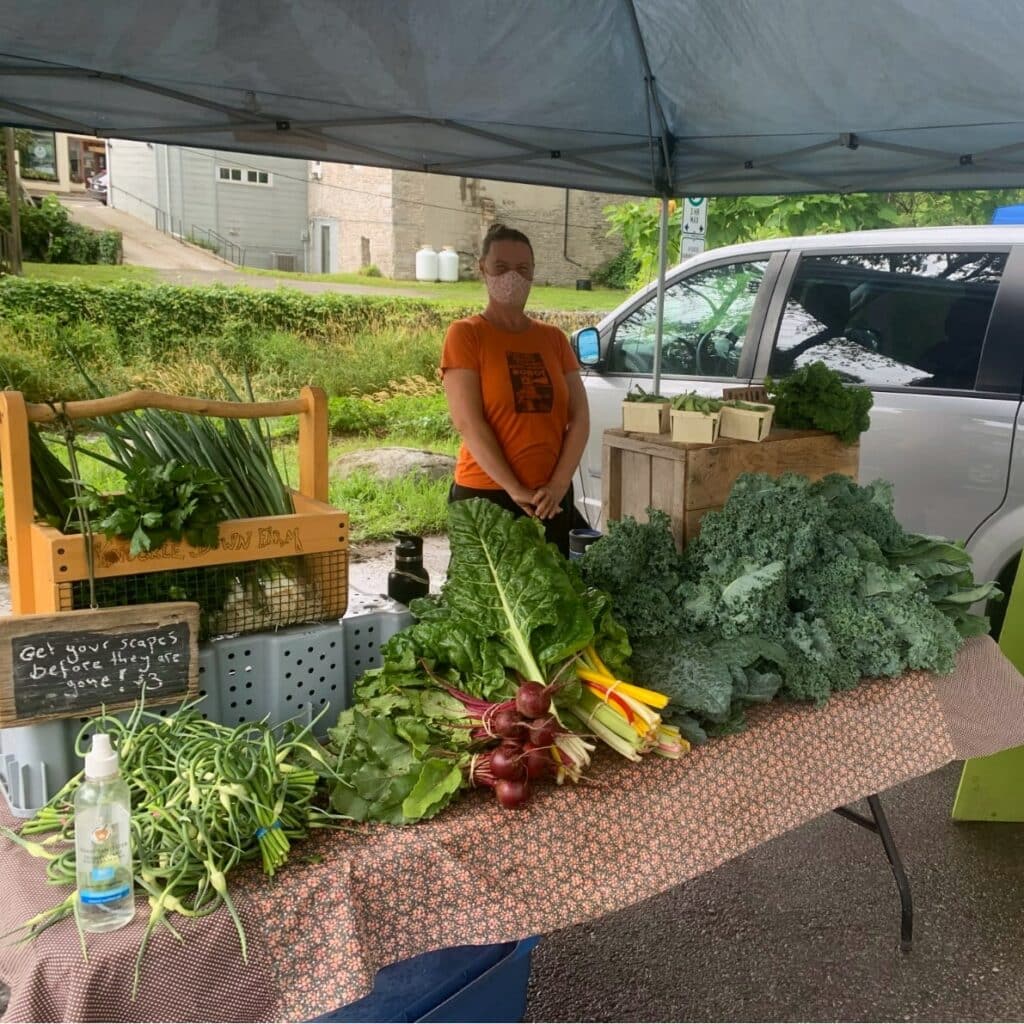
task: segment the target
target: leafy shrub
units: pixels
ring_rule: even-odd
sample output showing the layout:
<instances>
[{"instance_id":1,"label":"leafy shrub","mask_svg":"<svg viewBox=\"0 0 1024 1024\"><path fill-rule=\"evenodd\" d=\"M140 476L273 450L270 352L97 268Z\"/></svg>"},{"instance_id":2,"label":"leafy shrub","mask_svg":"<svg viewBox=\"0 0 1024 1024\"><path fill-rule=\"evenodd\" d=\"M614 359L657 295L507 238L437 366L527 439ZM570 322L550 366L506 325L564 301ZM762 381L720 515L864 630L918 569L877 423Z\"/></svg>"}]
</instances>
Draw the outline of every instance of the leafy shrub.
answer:
<instances>
[{"instance_id":1,"label":"leafy shrub","mask_svg":"<svg viewBox=\"0 0 1024 1024\"><path fill-rule=\"evenodd\" d=\"M114 231L97 232L71 221L68 212L54 196L46 196L39 206L28 203L19 206L24 259L50 263L80 264L119 263L121 258L121 233ZM10 226L10 205L5 201L0 207L0 223Z\"/></svg>"},{"instance_id":2,"label":"leafy shrub","mask_svg":"<svg viewBox=\"0 0 1024 1024\"><path fill-rule=\"evenodd\" d=\"M592 281L596 286L618 289L626 289L630 288L640 269L639 262L629 249L623 248L619 254L604 263L591 274Z\"/></svg>"},{"instance_id":3,"label":"leafy shrub","mask_svg":"<svg viewBox=\"0 0 1024 1024\"><path fill-rule=\"evenodd\" d=\"M336 341L395 331L436 332L440 339L450 320L475 313L477 309L406 298L343 295L330 293L310 294L291 289L266 290L224 286L188 287L169 285L149 286L133 282L111 286L37 279L9 278L0 287L0 319L21 312L53 314L62 325L84 319L113 329L124 351L159 356L197 338L218 336L243 324L253 334L282 331L305 337Z\"/></svg>"},{"instance_id":4,"label":"leafy shrub","mask_svg":"<svg viewBox=\"0 0 1024 1024\"><path fill-rule=\"evenodd\" d=\"M358 272L360 275L368 277L382 277L382 274L379 268L375 264L371 264L366 266L361 267Z\"/></svg>"}]
</instances>

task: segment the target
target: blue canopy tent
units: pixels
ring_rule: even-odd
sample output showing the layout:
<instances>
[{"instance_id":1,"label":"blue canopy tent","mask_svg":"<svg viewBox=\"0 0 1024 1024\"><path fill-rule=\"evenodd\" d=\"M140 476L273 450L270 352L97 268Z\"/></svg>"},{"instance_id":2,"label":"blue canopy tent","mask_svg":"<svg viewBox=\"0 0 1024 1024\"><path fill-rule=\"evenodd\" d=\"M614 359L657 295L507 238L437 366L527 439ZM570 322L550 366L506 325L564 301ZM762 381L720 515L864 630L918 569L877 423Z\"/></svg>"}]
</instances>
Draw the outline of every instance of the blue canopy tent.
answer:
<instances>
[{"instance_id":1,"label":"blue canopy tent","mask_svg":"<svg viewBox=\"0 0 1024 1024\"><path fill-rule=\"evenodd\" d=\"M0 122L118 137L279 154L642 195L703 195L1010 186L1024 182L1024 81L1014 71L1024 50L1024 6L1015 0L514 0L257 0L244 5L226 0L128 1L99 7L57 0L42 7L19 0L0 0Z\"/></svg>"},{"instance_id":2,"label":"blue canopy tent","mask_svg":"<svg viewBox=\"0 0 1024 1024\"><path fill-rule=\"evenodd\" d=\"M172 3L132 0L100 6L57 0L46 5L0 0L0 123L93 134L649 196L1003 187L1024 184L1024 79L1016 73L1024 47L1024 6L1016 0L477 0L183 0Z\"/></svg>"}]
</instances>

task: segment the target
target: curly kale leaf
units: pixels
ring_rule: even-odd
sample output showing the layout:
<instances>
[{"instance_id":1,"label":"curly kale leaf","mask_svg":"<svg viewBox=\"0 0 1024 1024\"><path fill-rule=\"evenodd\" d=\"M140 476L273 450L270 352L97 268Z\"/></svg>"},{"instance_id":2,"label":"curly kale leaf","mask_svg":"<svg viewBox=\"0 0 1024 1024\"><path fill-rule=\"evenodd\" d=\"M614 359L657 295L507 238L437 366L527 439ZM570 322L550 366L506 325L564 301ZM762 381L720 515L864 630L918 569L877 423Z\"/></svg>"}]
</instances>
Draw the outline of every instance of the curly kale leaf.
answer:
<instances>
[{"instance_id":1,"label":"curly kale leaf","mask_svg":"<svg viewBox=\"0 0 1024 1024\"><path fill-rule=\"evenodd\" d=\"M683 562L676 550L667 513L650 508L648 523L640 523L631 517L609 523L608 534L589 547L585 556L578 562L581 575L587 585L611 593L613 614L634 642L649 637L658 637L675 631L681 622L677 596L683 581Z\"/></svg>"},{"instance_id":2,"label":"curly kale leaf","mask_svg":"<svg viewBox=\"0 0 1024 1024\"><path fill-rule=\"evenodd\" d=\"M716 720L725 718L729 712L733 689L733 678L728 661L700 636L677 634L634 643L632 664L638 680L670 697L670 713L687 712L701 719Z\"/></svg>"},{"instance_id":3,"label":"curly kale leaf","mask_svg":"<svg viewBox=\"0 0 1024 1024\"><path fill-rule=\"evenodd\" d=\"M845 386L840 375L819 360L798 369L781 380L766 379L765 386L775 407L775 421L780 426L798 429L817 429L837 434L844 444L853 444L870 425L869 413L873 403L873 396L869 389L856 386Z\"/></svg>"}]
</instances>

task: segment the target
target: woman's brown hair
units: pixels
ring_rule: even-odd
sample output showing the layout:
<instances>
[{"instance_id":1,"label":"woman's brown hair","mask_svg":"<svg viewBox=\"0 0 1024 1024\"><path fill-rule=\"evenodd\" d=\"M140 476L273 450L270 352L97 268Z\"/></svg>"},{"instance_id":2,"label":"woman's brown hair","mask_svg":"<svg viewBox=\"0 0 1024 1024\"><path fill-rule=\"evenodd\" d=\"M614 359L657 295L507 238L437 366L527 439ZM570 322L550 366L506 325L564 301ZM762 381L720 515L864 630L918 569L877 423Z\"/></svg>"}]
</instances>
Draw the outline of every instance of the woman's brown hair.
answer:
<instances>
[{"instance_id":1,"label":"woman's brown hair","mask_svg":"<svg viewBox=\"0 0 1024 1024\"><path fill-rule=\"evenodd\" d=\"M511 241L525 244L530 250L533 257L533 250L529 239L523 232L500 223L493 223L488 229L483 240L482 247L481 260L486 259L491 244L500 241Z\"/></svg>"}]
</instances>

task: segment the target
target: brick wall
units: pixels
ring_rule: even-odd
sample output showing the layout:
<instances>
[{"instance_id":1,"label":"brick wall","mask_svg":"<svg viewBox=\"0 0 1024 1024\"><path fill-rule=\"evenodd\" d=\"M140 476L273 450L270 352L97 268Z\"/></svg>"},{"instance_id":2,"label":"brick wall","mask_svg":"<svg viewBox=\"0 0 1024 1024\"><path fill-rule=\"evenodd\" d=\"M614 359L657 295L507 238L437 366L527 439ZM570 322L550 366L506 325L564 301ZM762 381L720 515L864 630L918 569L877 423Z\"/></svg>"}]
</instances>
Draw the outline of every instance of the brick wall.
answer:
<instances>
[{"instance_id":1,"label":"brick wall","mask_svg":"<svg viewBox=\"0 0 1024 1024\"><path fill-rule=\"evenodd\" d=\"M481 241L490 224L498 220L525 232L531 239L537 261L537 281L568 286L583 278L620 251L621 241L609 237L603 209L625 197L579 191L469 178L396 172L393 183L396 201L396 221L403 221L401 233L396 229L395 269L398 277L413 278L415 250L425 242L438 250L445 245L453 246L460 254L460 277L476 277Z\"/></svg>"},{"instance_id":2,"label":"brick wall","mask_svg":"<svg viewBox=\"0 0 1024 1024\"><path fill-rule=\"evenodd\" d=\"M537 258L537 281L570 286L579 278L588 278L594 270L619 252L622 242L609 236L603 208L626 198L620 196L468 178L379 169L353 165L323 163L323 184L310 184L310 217L333 217L339 220L339 270L356 271L370 259L385 276L408 280L415 277L415 253L423 245L454 247L460 256L460 277L476 278L481 240L490 224L499 220L528 234Z\"/></svg>"},{"instance_id":3,"label":"brick wall","mask_svg":"<svg viewBox=\"0 0 1024 1024\"><path fill-rule=\"evenodd\" d=\"M368 263L376 265L384 276L395 277L395 206L392 195L392 180L394 172L388 169L324 162L322 166L322 182L311 180L309 187L309 218L334 218L339 222L338 237L339 254L338 269L344 272L355 272Z\"/></svg>"}]
</instances>

